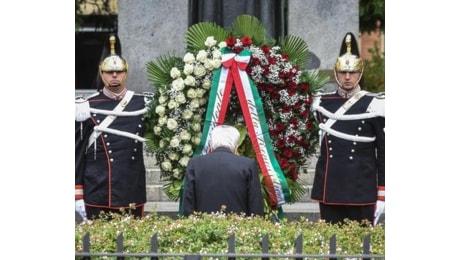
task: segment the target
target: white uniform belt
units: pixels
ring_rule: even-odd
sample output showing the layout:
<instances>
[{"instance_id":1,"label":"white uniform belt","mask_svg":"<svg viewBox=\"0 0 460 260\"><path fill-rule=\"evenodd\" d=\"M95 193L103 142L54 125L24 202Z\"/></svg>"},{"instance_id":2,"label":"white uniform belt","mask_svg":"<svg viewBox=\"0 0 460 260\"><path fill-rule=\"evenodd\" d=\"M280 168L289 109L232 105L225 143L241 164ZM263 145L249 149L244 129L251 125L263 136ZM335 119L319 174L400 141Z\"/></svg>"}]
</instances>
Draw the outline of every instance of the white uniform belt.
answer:
<instances>
[{"instance_id":1,"label":"white uniform belt","mask_svg":"<svg viewBox=\"0 0 460 260\"><path fill-rule=\"evenodd\" d=\"M322 123L320 123L319 126L320 129L332 135L346 140L360 142L371 142L375 141L376 137L369 137L352 135L343 133L335 130Z\"/></svg>"},{"instance_id":2,"label":"white uniform belt","mask_svg":"<svg viewBox=\"0 0 460 260\"><path fill-rule=\"evenodd\" d=\"M322 107L318 107L317 110L317 111L321 112L324 115L331 119L337 120L355 120L372 118L380 116L380 115L377 114L372 112L363 113L359 114L341 115L337 115L329 111Z\"/></svg>"},{"instance_id":3,"label":"white uniform belt","mask_svg":"<svg viewBox=\"0 0 460 260\"><path fill-rule=\"evenodd\" d=\"M130 133L131 132L122 131L115 129L99 126L95 126L94 129L95 131L100 132L105 132L122 136L137 140L143 142L145 142L146 139L137 135Z\"/></svg>"},{"instance_id":4,"label":"white uniform belt","mask_svg":"<svg viewBox=\"0 0 460 260\"><path fill-rule=\"evenodd\" d=\"M90 112L94 113L107 115L124 116L133 116L145 114L148 110L148 108L147 107L143 108L144 109L133 111L117 111L100 109L90 108Z\"/></svg>"},{"instance_id":5,"label":"white uniform belt","mask_svg":"<svg viewBox=\"0 0 460 260\"><path fill-rule=\"evenodd\" d=\"M363 96L368 92L364 90L361 90L350 98L334 113L334 118L338 118L341 116L350 108ZM325 129L320 128L322 131L320 131L320 143L321 143L324 136L324 132L326 128L327 129L333 130L330 128L337 120L333 118L329 118L323 126Z\"/></svg>"}]
</instances>

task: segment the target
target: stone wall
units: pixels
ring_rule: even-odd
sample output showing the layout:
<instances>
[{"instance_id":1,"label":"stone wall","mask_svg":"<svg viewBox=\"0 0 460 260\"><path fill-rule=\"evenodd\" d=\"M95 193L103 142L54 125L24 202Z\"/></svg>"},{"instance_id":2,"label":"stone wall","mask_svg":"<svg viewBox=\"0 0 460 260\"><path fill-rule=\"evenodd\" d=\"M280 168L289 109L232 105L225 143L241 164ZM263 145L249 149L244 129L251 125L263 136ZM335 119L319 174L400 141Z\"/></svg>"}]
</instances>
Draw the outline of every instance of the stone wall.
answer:
<instances>
[{"instance_id":1,"label":"stone wall","mask_svg":"<svg viewBox=\"0 0 460 260\"><path fill-rule=\"evenodd\" d=\"M129 77L127 81L129 88L139 92L152 91L152 87L148 81L146 73L146 63L153 60L159 56L169 53L183 55L185 46L184 39L188 24L188 0L165 1L161 0L119 0L119 8L118 21L119 35L123 45L123 56L129 61ZM306 40L311 53L309 65L310 69L316 69L330 71L338 55L341 42L346 32L352 32L357 36L359 31L359 0L288 0L288 34L296 35ZM335 83L333 79L326 87L328 89L335 89Z\"/></svg>"}]
</instances>

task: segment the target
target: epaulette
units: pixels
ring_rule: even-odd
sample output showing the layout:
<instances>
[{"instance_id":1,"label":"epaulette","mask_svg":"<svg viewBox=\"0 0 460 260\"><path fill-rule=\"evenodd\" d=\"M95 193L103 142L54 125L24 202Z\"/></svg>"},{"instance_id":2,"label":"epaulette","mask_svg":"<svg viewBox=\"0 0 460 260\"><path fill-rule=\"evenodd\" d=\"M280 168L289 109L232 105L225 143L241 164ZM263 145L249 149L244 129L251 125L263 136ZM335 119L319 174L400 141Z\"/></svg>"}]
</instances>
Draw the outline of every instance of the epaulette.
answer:
<instances>
[{"instance_id":1,"label":"epaulette","mask_svg":"<svg viewBox=\"0 0 460 260\"><path fill-rule=\"evenodd\" d=\"M385 99L385 92L382 92L376 93L369 92L365 95L376 97L374 98L381 99Z\"/></svg>"},{"instance_id":2,"label":"epaulette","mask_svg":"<svg viewBox=\"0 0 460 260\"><path fill-rule=\"evenodd\" d=\"M155 94L152 92L144 92L140 93L136 93L135 95L137 95L147 97L153 98Z\"/></svg>"},{"instance_id":3,"label":"epaulette","mask_svg":"<svg viewBox=\"0 0 460 260\"><path fill-rule=\"evenodd\" d=\"M385 96L384 92L380 92L382 93L377 93L373 95L374 97L368 107L367 112L371 112L374 113L379 116L385 117Z\"/></svg>"},{"instance_id":4,"label":"epaulette","mask_svg":"<svg viewBox=\"0 0 460 260\"><path fill-rule=\"evenodd\" d=\"M87 120L90 116L90 108L88 100L93 97L99 95L99 91L94 93L88 96L76 96L75 99L75 120L79 122L81 122Z\"/></svg>"},{"instance_id":5,"label":"epaulette","mask_svg":"<svg viewBox=\"0 0 460 260\"><path fill-rule=\"evenodd\" d=\"M319 91L314 93L312 93L312 95L313 97L326 95L330 95L336 93L335 89L334 91L326 92Z\"/></svg>"}]
</instances>

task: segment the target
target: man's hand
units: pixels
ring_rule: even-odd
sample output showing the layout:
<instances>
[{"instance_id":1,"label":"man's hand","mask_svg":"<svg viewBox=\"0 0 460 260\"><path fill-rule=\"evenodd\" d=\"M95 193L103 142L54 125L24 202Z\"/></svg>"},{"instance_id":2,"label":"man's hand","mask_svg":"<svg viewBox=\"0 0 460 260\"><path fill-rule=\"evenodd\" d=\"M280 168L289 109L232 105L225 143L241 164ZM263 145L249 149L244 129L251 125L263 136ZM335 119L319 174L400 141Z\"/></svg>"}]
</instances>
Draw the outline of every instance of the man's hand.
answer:
<instances>
[{"instance_id":1,"label":"man's hand","mask_svg":"<svg viewBox=\"0 0 460 260\"><path fill-rule=\"evenodd\" d=\"M77 211L84 221L88 221L85 208L85 204L83 199L77 199L79 200L75 200L75 210Z\"/></svg>"},{"instance_id":2,"label":"man's hand","mask_svg":"<svg viewBox=\"0 0 460 260\"><path fill-rule=\"evenodd\" d=\"M375 208L374 217L374 226L376 225L380 217L384 210L385 206L385 201L379 200L377 200Z\"/></svg>"}]
</instances>

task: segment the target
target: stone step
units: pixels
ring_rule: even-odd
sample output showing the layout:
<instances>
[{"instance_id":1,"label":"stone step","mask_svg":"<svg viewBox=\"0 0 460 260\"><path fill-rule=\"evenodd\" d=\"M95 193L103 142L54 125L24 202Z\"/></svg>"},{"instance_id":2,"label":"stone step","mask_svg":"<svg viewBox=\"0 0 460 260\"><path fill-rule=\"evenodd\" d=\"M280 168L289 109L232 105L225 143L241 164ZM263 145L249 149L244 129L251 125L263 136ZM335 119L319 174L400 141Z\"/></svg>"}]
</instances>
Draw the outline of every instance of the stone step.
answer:
<instances>
[{"instance_id":1,"label":"stone step","mask_svg":"<svg viewBox=\"0 0 460 260\"><path fill-rule=\"evenodd\" d=\"M289 220L298 220L303 217L312 221L315 221L319 219L319 210L318 203L312 202L299 202L293 204L283 205L283 210L285 217ZM173 218L178 218L178 212L179 202L169 201L158 201L156 202L148 202L145 207L146 214L156 213L160 216L167 216Z\"/></svg>"}]
</instances>

